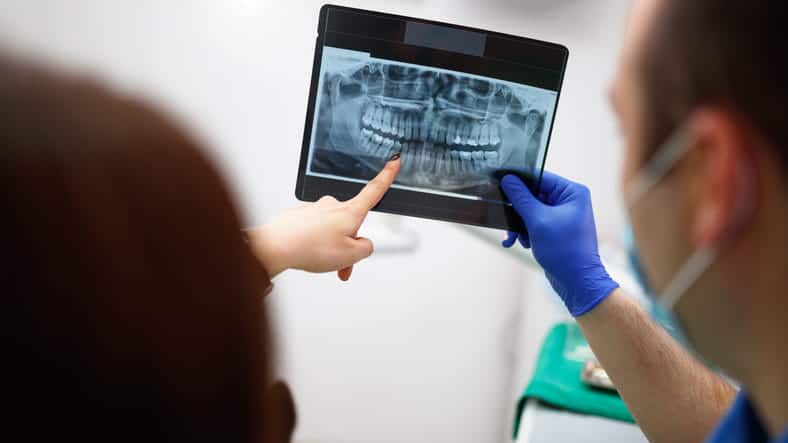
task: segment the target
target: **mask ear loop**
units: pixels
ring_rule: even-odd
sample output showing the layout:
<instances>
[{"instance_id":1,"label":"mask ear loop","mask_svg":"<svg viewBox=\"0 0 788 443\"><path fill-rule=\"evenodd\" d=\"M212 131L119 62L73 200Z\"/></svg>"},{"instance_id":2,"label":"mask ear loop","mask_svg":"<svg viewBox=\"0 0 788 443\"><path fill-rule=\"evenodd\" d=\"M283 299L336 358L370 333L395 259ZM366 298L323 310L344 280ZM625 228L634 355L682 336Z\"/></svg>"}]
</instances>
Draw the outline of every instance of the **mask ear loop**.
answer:
<instances>
[{"instance_id":1,"label":"mask ear loop","mask_svg":"<svg viewBox=\"0 0 788 443\"><path fill-rule=\"evenodd\" d=\"M630 208L662 180L667 173L672 169L681 158L683 158L693 145L688 128L682 125L676 132L672 134L639 174L634 178L625 191L624 198L626 206Z\"/></svg>"},{"instance_id":2,"label":"mask ear loop","mask_svg":"<svg viewBox=\"0 0 788 443\"><path fill-rule=\"evenodd\" d=\"M713 247L705 247L698 250L691 255L681 268L679 272L670 283L666 289L662 292L662 296L658 298L658 301L666 311L671 312L682 295L692 287L695 283L710 267L714 262L719 254L717 248Z\"/></svg>"},{"instance_id":3,"label":"mask ear loop","mask_svg":"<svg viewBox=\"0 0 788 443\"><path fill-rule=\"evenodd\" d=\"M699 249L689 257L682 267L680 271L663 292L662 297L658 299L663 308L671 312L680 298L711 266L716 260L724 246L732 241L734 234L740 230L749 219L754 211L755 206L751 200L746 198L754 187L755 179L752 164L748 162L745 166L739 169L741 184L737 191L737 199L734 210L734 218L723 235L723 240L718 245L705 247Z\"/></svg>"},{"instance_id":4,"label":"mask ear loop","mask_svg":"<svg viewBox=\"0 0 788 443\"><path fill-rule=\"evenodd\" d=\"M682 126L671 135L639 174L633 180L627 188L624 195L625 203L630 209L664 178L664 177L687 153L694 145L688 126ZM713 248L702 248L691 255L657 300L669 313L679 299L700 277L711 265L717 257L717 251Z\"/></svg>"}]
</instances>

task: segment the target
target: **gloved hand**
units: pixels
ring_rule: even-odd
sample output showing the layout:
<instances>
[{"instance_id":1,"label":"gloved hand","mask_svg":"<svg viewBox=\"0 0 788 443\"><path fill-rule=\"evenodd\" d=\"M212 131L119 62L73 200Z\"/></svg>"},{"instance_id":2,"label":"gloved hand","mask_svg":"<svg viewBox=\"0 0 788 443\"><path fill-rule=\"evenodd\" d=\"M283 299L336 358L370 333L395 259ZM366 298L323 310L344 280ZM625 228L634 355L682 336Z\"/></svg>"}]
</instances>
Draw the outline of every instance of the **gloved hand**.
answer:
<instances>
[{"instance_id":1,"label":"gloved hand","mask_svg":"<svg viewBox=\"0 0 788 443\"><path fill-rule=\"evenodd\" d=\"M544 171L538 200L519 178L513 175L504 176L501 183L502 189L525 224L528 234L510 232L502 246L510 248L518 238L524 247L531 248L536 259L543 268L551 285L561 298L573 316L580 316L590 311L605 299L618 285L607 273L598 254L598 245L590 192L587 187Z\"/></svg>"}]
</instances>

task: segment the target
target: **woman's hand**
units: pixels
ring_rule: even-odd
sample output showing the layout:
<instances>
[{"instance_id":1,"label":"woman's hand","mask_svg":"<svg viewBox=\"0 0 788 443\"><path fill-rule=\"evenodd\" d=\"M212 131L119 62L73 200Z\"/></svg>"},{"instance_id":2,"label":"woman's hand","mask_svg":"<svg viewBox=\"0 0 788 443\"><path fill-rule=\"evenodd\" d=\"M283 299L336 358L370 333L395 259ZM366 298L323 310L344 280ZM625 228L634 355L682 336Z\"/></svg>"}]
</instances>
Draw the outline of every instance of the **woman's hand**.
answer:
<instances>
[{"instance_id":1,"label":"woman's hand","mask_svg":"<svg viewBox=\"0 0 788 443\"><path fill-rule=\"evenodd\" d=\"M265 266L271 278L287 269L296 269L318 273L338 271L340 279L348 280L352 271L352 265L370 256L373 251L373 244L369 239L357 237L357 233L369 211L376 206L391 186L400 168L399 156L395 155L385 166L383 170L361 190L357 196L347 201L341 202L332 197L323 197L319 201L289 210L277 216L267 225L247 231L253 249Z\"/></svg>"}]
</instances>

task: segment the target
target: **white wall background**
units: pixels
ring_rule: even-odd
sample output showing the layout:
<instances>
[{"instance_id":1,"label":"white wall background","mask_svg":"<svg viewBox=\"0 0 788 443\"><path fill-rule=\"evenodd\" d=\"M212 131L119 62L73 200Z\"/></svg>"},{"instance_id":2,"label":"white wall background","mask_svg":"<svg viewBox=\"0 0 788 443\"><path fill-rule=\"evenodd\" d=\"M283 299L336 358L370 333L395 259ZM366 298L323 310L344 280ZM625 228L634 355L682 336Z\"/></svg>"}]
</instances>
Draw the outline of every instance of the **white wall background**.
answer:
<instances>
[{"instance_id":1,"label":"white wall background","mask_svg":"<svg viewBox=\"0 0 788 443\"><path fill-rule=\"evenodd\" d=\"M297 437L302 442L498 442L508 440L512 398L522 387L539 340L529 319L548 318L561 310L541 293L541 275L527 270L511 256L449 224L405 218L402 228L418 234L420 243L414 254L379 254L358 267L350 283L340 284L334 277L290 274L277 281L277 292L270 301L279 329L282 374L292 383L298 401L300 424ZM84 0L0 0L0 45L103 78L115 87L150 98L204 138L236 192L250 224L261 223L274 212L296 204L293 194L305 114L319 2L310 0L273 1L257 0L144 0L128 1ZM615 236L621 224L620 206L616 197L619 145L605 90L613 71L628 5L627 0L357 0L338 3L462 24L559 42L570 47L570 61L548 161L548 168L590 185L594 193L599 228L603 236ZM376 214L370 217L370 231L375 233L390 216ZM521 331L532 337L520 340Z\"/></svg>"}]
</instances>

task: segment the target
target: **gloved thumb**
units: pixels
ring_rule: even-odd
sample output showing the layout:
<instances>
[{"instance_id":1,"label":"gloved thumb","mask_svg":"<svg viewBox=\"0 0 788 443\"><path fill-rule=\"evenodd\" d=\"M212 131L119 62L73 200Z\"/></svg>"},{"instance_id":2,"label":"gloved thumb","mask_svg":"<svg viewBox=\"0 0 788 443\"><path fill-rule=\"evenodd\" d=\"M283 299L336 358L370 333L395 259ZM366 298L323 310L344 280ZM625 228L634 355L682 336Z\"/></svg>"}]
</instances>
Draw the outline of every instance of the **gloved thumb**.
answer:
<instances>
[{"instance_id":1,"label":"gloved thumb","mask_svg":"<svg viewBox=\"0 0 788 443\"><path fill-rule=\"evenodd\" d=\"M505 176L501 181L501 186L504 193L510 201L527 226L530 215L543 208L544 204L535 197L530 190L519 177L510 174Z\"/></svg>"}]
</instances>

